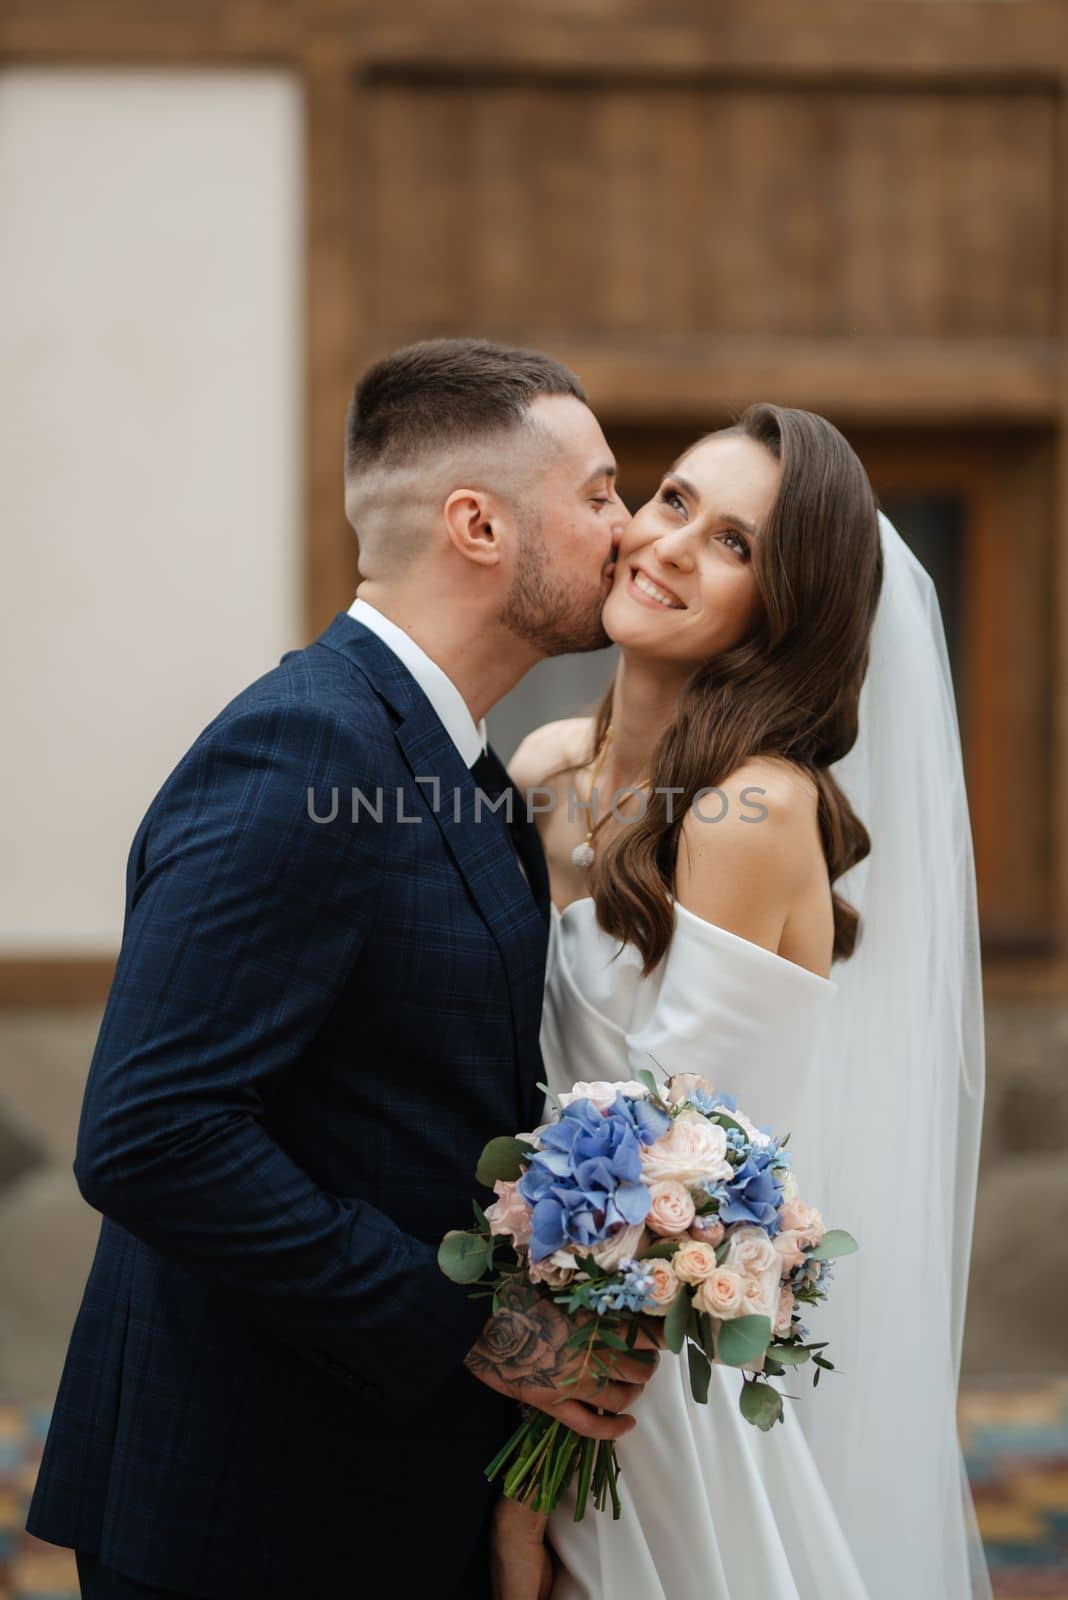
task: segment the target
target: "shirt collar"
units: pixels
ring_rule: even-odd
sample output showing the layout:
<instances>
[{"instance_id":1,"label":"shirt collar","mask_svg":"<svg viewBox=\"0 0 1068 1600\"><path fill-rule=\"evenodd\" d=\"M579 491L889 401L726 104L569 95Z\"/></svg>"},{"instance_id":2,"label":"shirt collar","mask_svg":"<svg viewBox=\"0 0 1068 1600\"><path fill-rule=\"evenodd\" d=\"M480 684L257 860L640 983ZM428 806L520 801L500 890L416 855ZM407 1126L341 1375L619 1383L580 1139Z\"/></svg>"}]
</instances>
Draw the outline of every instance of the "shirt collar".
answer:
<instances>
[{"instance_id":1,"label":"shirt collar","mask_svg":"<svg viewBox=\"0 0 1068 1600\"><path fill-rule=\"evenodd\" d=\"M470 768L488 747L485 719L476 724L466 703L456 686L435 661L401 628L368 602L356 597L347 613L371 631L394 652L419 685L457 748L466 766Z\"/></svg>"}]
</instances>

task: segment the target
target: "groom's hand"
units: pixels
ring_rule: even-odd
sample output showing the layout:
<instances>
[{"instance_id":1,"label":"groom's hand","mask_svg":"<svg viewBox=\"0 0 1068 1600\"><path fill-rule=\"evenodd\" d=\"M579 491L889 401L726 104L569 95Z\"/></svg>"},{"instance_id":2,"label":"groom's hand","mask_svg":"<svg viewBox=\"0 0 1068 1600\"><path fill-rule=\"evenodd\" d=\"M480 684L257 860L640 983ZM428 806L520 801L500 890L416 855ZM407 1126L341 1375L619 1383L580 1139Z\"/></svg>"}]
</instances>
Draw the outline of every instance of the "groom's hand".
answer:
<instances>
[{"instance_id":1,"label":"groom's hand","mask_svg":"<svg viewBox=\"0 0 1068 1600\"><path fill-rule=\"evenodd\" d=\"M659 1341L641 1333L635 1346L648 1357L644 1361L595 1344L598 1364L610 1367L613 1376L607 1381L599 1379L584 1347L577 1350L568 1343L577 1325L556 1305L535 1292L515 1286L504 1305L489 1319L464 1362L476 1378L497 1391L542 1410L585 1437L615 1440L635 1426L635 1418L625 1415L656 1368ZM594 1319L583 1317L583 1326Z\"/></svg>"}]
</instances>

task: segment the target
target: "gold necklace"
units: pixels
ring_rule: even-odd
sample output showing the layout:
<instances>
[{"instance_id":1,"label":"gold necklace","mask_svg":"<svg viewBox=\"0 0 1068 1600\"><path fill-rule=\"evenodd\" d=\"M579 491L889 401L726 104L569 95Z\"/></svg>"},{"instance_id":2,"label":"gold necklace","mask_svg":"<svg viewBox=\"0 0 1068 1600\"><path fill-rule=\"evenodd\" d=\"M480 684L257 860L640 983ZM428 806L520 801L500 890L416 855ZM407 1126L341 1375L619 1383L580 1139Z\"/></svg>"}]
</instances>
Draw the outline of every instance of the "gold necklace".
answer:
<instances>
[{"instance_id":1,"label":"gold necklace","mask_svg":"<svg viewBox=\"0 0 1068 1600\"><path fill-rule=\"evenodd\" d=\"M614 814L611 806L587 831L583 840L572 849L570 858L574 865L587 870L595 861L594 839L604 824ZM611 723L606 728L600 747L597 751L591 773L590 791L587 797L592 816L592 803L597 781L603 766L612 734ZM636 789L648 787L648 779L632 787Z\"/></svg>"}]
</instances>

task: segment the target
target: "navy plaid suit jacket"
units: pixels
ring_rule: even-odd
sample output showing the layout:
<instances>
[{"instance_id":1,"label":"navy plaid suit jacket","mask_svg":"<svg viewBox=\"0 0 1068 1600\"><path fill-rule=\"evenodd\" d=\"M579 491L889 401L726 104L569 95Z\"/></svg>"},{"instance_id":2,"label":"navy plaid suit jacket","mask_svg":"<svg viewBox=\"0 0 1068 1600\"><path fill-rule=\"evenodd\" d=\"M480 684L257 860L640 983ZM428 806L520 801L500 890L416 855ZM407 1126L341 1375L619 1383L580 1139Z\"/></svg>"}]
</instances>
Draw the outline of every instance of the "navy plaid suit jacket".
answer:
<instances>
[{"instance_id":1,"label":"navy plaid suit jacket","mask_svg":"<svg viewBox=\"0 0 1068 1600\"><path fill-rule=\"evenodd\" d=\"M27 1527L39 1538L91 1551L127 1576L195 1596L331 1596L361 1590L370 1539L402 1564L405 1592L474 1595L484 1580L477 1553L492 1495L481 1468L516 1424L516 1410L461 1366L487 1311L437 1270L436 1247L446 1229L470 1224L475 1164L486 1139L538 1121L539 1025L549 913L544 861L529 823L526 882L500 813L475 817L475 782L420 688L389 648L344 612L319 637L242 691L203 731L154 797L130 847L122 946L87 1082L74 1169L82 1193L105 1219L65 1364Z\"/></svg>"}]
</instances>

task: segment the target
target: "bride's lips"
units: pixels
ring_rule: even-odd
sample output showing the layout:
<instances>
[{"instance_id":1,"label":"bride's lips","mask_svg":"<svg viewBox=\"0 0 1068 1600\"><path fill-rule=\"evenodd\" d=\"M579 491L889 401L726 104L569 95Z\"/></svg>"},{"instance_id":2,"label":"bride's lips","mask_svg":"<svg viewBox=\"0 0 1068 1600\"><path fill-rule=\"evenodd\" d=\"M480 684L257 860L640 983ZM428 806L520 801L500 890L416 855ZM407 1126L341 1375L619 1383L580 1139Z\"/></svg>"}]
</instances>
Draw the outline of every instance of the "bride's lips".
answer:
<instances>
[{"instance_id":1,"label":"bride's lips","mask_svg":"<svg viewBox=\"0 0 1068 1600\"><path fill-rule=\"evenodd\" d=\"M669 588L655 580L638 565L631 565L627 586L627 592L635 601L647 607L662 611L672 609L686 609L685 603ZM670 603L643 590L636 581L640 577L646 585L652 586L660 595L670 597Z\"/></svg>"}]
</instances>

